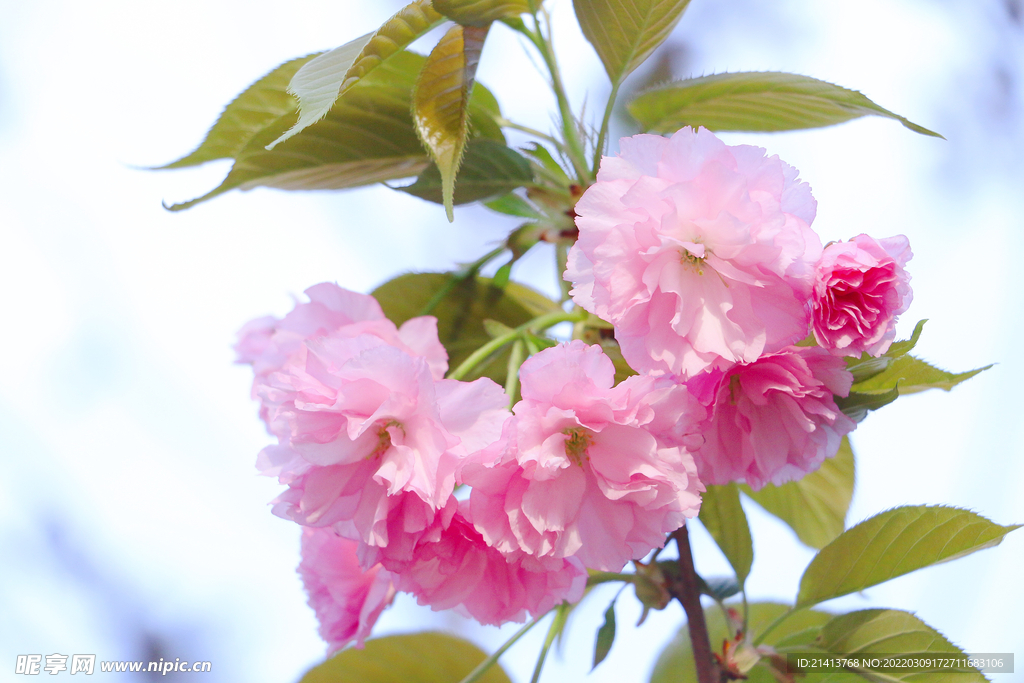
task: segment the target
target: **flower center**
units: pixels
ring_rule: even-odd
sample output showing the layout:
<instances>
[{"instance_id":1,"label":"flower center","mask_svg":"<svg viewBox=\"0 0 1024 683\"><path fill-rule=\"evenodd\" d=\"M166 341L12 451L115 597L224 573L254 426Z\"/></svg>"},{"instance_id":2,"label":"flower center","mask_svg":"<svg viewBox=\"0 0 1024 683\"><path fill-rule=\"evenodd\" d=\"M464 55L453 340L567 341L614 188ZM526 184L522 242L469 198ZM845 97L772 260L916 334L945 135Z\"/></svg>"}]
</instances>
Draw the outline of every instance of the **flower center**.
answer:
<instances>
[{"instance_id":1,"label":"flower center","mask_svg":"<svg viewBox=\"0 0 1024 683\"><path fill-rule=\"evenodd\" d=\"M391 427L396 427L404 433L404 429L401 423L393 419L388 419L378 422L377 430L377 442L376 446L367 459L380 459L392 446L391 435L388 429Z\"/></svg>"},{"instance_id":2,"label":"flower center","mask_svg":"<svg viewBox=\"0 0 1024 683\"><path fill-rule=\"evenodd\" d=\"M707 253L703 244L697 243L684 243L680 256L680 261L683 265L687 265L693 269L698 275L703 275L703 271L705 260Z\"/></svg>"},{"instance_id":3,"label":"flower center","mask_svg":"<svg viewBox=\"0 0 1024 683\"><path fill-rule=\"evenodd\" d=\"M584 461L589 460L587 449L594 442L591 433L586 428L565 428L562 433L567 436L565 443L565 451L568 458L576 465L582 467Z\"/></svg>"}]
</instances>

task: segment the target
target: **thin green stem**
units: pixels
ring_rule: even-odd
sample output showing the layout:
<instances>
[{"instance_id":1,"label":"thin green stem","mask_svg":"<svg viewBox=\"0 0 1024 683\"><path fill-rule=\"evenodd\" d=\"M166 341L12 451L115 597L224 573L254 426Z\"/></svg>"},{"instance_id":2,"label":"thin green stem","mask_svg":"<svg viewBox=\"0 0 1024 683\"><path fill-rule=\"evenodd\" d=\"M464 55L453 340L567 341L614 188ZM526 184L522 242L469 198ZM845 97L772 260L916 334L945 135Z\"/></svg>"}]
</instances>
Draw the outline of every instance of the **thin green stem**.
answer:
<instances>
[{"instance_id":1,"label":"thin green stem","mask_svg":"<svg viewBox=\"0 0 1024 683\"><path fill-rule=\"evenodd\" d=\"M603 119L596 145L595 144L594 157L592 167L592 174L596 176L604 149L606 138L609 131L611 117L617 98L618 91L620 86L620 82L613 82L611 92L605 108Z\"/></svg>"},{"instance_id":2,"label":"thin green stem","mask_svg":"<svg viewBox=\"0 0 1024 683\"><path fill-rule=\"evenodd\" d=\"M431 314L435 307L461 282L475 275L482 267L502 253L507 250L507 246L503 244L471 263L464 266L459 270L451 274L447 282L431 298L419 313L420 316Z\"/></svg>"},{"instance_id":3,"label":"thin green stem","mask_svg":"<svg viewBox=\"0 0 1024 683\"><path fill-rule=\"evenodd\" d=\"M497 662L501 655L502 655L534 626L548 614L545 613L528 622L497 650L469 673L460 683L473 683L481 678L486 671Z\"/></svg>"},{"instance_id":4,"label":"thin green stem","mask_svg":"<svg viewBox=\"0 0 1024 683\"><path fill-rule=\"evenodd\" d=\"M511 410L517 401L517 396L519 389L519 369L525 359L526 353L524 340L520 339L514 342L507 366L507 375L505 388L506 394L509 398L509 409Z\"/></svg>"},{"instance_id":5,"label":"thin green stem","mask_svg":"<svg viewBox=\"0 0 1024 683\"><path fill-rule=\"evenodd\" d=\"M784 621L795 613L804 607L795 607L797 608L792 608L778 617L768 625L768 627L757 636L753 642L755 646L760 645L768 635Z\"/></svg>"},{"instance_id":6,"label":"thin green stem","mask_svg":"<svg viewBox=\"0 0 1024 683\"><path fill-rule=\"evenodd\" d=\"M567 147L560 141L556 138L550 135L533 128L520 124L514 122L504 117L496 117L495 122L500 126L504 128L509 128L523 132L532 135L548 142L564 152L568 153Z\"/></svg>"},{"instance_id":7,"label":"thin green stem","mask_svg":"<svg viewBox=\"0 0 1024 683\"><path fill-rule=\"evenodd\" d=\"M476 350L454 370L448 375L449 379L462 379L480 363L492 354L507 344L521 338L524 332L530 332L537 333L561 322L569 321L575 322L586 318L586 311L579 310L570 312L556 311L539 316L507 333L493 339Z\"/></svg>"},{"instance_id":8,"label":"thin green stem","mask_svg":"<svg viewBox=\"0 0 1024 683\"><path fill-rule=\"evenodd\" d=\"M563 134L565 141L564 150L573 166L581 185L589 185L590 174L585 160L586 154L578 133L561 77L550 39L550 19L542 6L539 10L544 13L548 29L548 36L544 35L537 9L531 10L536 28L532 30L524 26L521 32L528 37L540 53L551 76L551 86L558 105Z\"/></svg>"},{"instance_id":9,"label":"thin green stem","mask_svg":"<svg viewBox=\"0 0 1024 683\"><path fill-rule=\"evenodd\" d=\"M556 276L559 283L561 294L561 303L567 302L570 298L571 283L565 280L564 276L567 266L567 259L569 246L562 242L556 243Z\"/></svg>"},{"instance_id":10,"label":"thin green stem","mask_svg":"<svg viewBox=\"0 0 1024 683\"><path fill-rule=\"evenodd\" d=\"M546 638L541 650L531 679L531 683L538 683L540 679L541 674L546 657L555 638L561 631L564 627L568 614L568 603L564 602L556 608L556 612L548 631Z\"/></svg>"},{"instance_id":11,"label":"thin green stem","mask_svg":"<svg viewBox=\"0 0 1024 683\"><path fill-rule=\"evenodd\" d=\"M619 573L613 572L595 571L590 573L587 582L588 587L608 582L621 581L631 583L635 581L636 576L632 574Z\"/></svg>"}]
</instances>

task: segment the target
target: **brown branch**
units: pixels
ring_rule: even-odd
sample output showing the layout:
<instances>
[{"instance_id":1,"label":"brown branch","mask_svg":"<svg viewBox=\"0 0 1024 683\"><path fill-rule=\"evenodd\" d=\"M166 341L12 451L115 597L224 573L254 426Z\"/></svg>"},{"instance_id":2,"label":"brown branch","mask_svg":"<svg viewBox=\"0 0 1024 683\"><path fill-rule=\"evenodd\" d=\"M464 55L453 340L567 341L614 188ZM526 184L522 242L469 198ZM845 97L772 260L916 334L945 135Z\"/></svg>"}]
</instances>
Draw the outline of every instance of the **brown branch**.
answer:
<instances>
[{"instance_id":1,"label":"brown branch","mask_svg":"<svg viewBox=\"0 0 1024 683\"><path fill-rule=\"evenodd\" d=\"M681 604L687 616L688 630L691 642L698 683L719 683L721 679L717 664L713 656L708 632L703 610L700 601L700 590L692 556L687 527L684 525L672 534L678 547L680 576L677 581L670 582L670 592Z\"/></svg>"}]
</instances>

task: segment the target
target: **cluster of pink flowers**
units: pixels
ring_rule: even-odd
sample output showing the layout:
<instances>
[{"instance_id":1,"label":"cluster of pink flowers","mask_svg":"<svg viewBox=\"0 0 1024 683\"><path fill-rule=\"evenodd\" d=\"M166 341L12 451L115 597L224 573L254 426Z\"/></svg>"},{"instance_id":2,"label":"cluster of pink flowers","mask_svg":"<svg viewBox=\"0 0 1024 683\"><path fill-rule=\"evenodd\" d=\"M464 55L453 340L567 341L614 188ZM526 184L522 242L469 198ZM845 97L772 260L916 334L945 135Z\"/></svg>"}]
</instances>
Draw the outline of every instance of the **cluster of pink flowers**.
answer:
<instances>
[{"instance_id":1,"label":"cluster of pink flowers","mask_svg":"<svg viewBox=\"0 0 1024 683\"><path fill-rule=\"evenodd\" d=\"M603 160L597 180L576 204L579 239L570 251L565 278L573 283L572 298L578 305L612 323L625 360L638 371L671 377L684 385L708 407L709 417L702 431L706 441L695 453L699 477L706 485L742 481L756 489L768 483L783 484L814 470L837 452L841 438L856 426L837 407L834 396L847 397L853 381L842 356L882 355L894 340L897 316L909 307L911 292L905 266L912 253L904 236L876 240L866 235L824 247L811 227L817 204L796 170L761 148L747 145L729 146L705 129L684 128L669 138L641 134L620 142L620 156ZM812 335L817 347L793 346Z\"/></svg>"},{"instance_id":2,"label":"cluster of pink flowers","mask_svg":"<svg viewBox=\"0 0 1024 683\"><path fill-rule=\"evenodd\" d=\"M447 355L431 316L394 326L374 299L324 282L307 290L308 298L282 319L262 318L244 326L236 348L241 362L252 364L261 417L278 442L259 453L258 468L287 486L272 510L303 527L301 574L331 651L363 640L399 590L436 609L453 608L488 625L523 619L582 596L589 569L616 571L663 545L668 535L698 513L704 485L741 481L755 488L800 478L837 452L841 438L856 426L835 404L852 386L843 355L882 354L893 340L895 319L910 302L907 239L874 240L865 235L823 248L811 226L816 202L793 168L753 146L728 147L709 132L685 129L670 138L642 135L621 141L621 156L604 159L597 179L576 205L579 240L570 252L567 273L575 303L612 323L624 357L639 374L615 385L613 363L599 347L572 340L535 354L520 366L521 400L509 411L509 396L489 378L468 382L446 379ZM793 346L813 334L818 346Z\"/></svg>"}]
</instances>

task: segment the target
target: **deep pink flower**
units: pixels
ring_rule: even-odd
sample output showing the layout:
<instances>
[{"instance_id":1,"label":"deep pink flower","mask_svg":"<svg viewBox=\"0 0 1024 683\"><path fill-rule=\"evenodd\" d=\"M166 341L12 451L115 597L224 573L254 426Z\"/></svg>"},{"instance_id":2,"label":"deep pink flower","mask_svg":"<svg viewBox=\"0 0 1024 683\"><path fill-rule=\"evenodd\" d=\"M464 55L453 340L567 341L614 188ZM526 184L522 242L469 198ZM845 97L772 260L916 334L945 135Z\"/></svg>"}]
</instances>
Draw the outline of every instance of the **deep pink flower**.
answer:
<instances>
[{"instance_id":1,"label":"deep pink flower","mask_svg":"<svg viewBox=\"0 0 1024 683\"><path fill-rule=\"evenodd\" d=\"M640 559L699 510L701 490L691 452L702 443L697 429L707 413L685 388L667 378L634 376L614 387L614 366L599 348L575 341L539 352L521 366L522 400L514 407L515 417L505 424L502 440L465 461L461 479L472 487L471 506L474 522L486 541L513 560L525 555L540 559L576 557L588 568L617 571L630 559Z\"/></svg>"},{"instance_id":2,"label":"deep pink flower","mask_svg":"<svg viewBox=\"0 0 1024 683\"><path fill-rule=\"evenodd\" d=\"M357 647L362 647L383 609L390 605L396 593L393 575L378 565L364 571L360 568L356 552L357 543L340 537L330 529L305 528L302 535L301 558L298 570L309 597L308 603L313 609L320 624L319 634L328 644L328 656L353 641Z\"/></svg>"},{"instance_id":3,"label":"deep pink flower","mask_svg":"<svg viewBox=\"0 0 1024 683\"><path fill-rule=\"evenodd\" d=\"M269 374L257 390L268 411L268 422L282 444L264 449L257 463L266 474L276 475L291 488L275 501L274 513L308 526L332 526L341 536L362 541L375 548L384 548L394 541L392 550L408 558L418 535L433 525L436 512L446 505L455 485L455 470L461 459L498 438L507 411L507 397L500 387L486 377L470 383L434 379L427 360L390 345L377 336L365 334L357 336L326 336L305 342L279 372ZM410 538L392 539L395 529Z\"/></svg>"},{"instance_id":4,"label":"deep pink flower","mask_svg":"<svg viewBox=\"0 0 1024 683\"><path fill-rule=\"evenodd\" d=\"M834 456L838 450L841 438L857 426L836 405L833 395L848 396L853 379L843 360L818 347L790 347L778 353L767 355L749 365L738 365L723 373L718 371L693 378L688 384L695 395L714 402L703 446L695 454L700 479L707 484L725 484L732 481L745 482L756 490L768 483L779 484L798 479L820 467L825 458Z\"/></svg>"},{"instance_id":5,"label":"deep pink flower","mask_svg":"<svg viewBox=\"0 0 1024 683\"><path fill-rule=\"evenodd\" d=\"M579 239L570 251L565 277L573 283L572 297L580 306L613 323L625 360L637 370L690 376L711 368L726 368L736 362L749 363L808 335L808 300L822 243L810 227L817 207L807 184L797 180L798 171L760 148L747 145L728 146L707 130L684 128L672 136L639 135L620 140L620 156L603 158L597 180L576 204Z\"/></svg>"},{"instance_id":6,"label":"deep pink flower","mask_svg":"<svg viewBox=\"0 0 1024 683\"><path fill-rule=\"evenodd\" d=\"M579 561L571 558L541 562L526 555L512 561L488 545L469 519L467 505L462 503L460 512L454 516L437 541L421 543L417 546L414 562L398 576L399 588L417 596L418 602L435 610L453 609L484 624L499 625L508 621L524 621L527 615L539 616L564 601L575 602L581 599L586 585L587 574Z\"/></svg>"},{"instance_id":7,"label":"deep pink flower","mask_svg":"<svg viewBox=\"0 0 1024 683\"><path fill-rule=\"evenodd\" d=\"M908 239L902 235L880 240L861 234L849 241L833 243L825 248L817 267L813 300L812 328L818 344L837 355L858 356L864 352L876 357L886 352L894 339L897 316L907 310L912 300L909 274L904 269L912 254Z\"/></svg>"}]
</instances>

